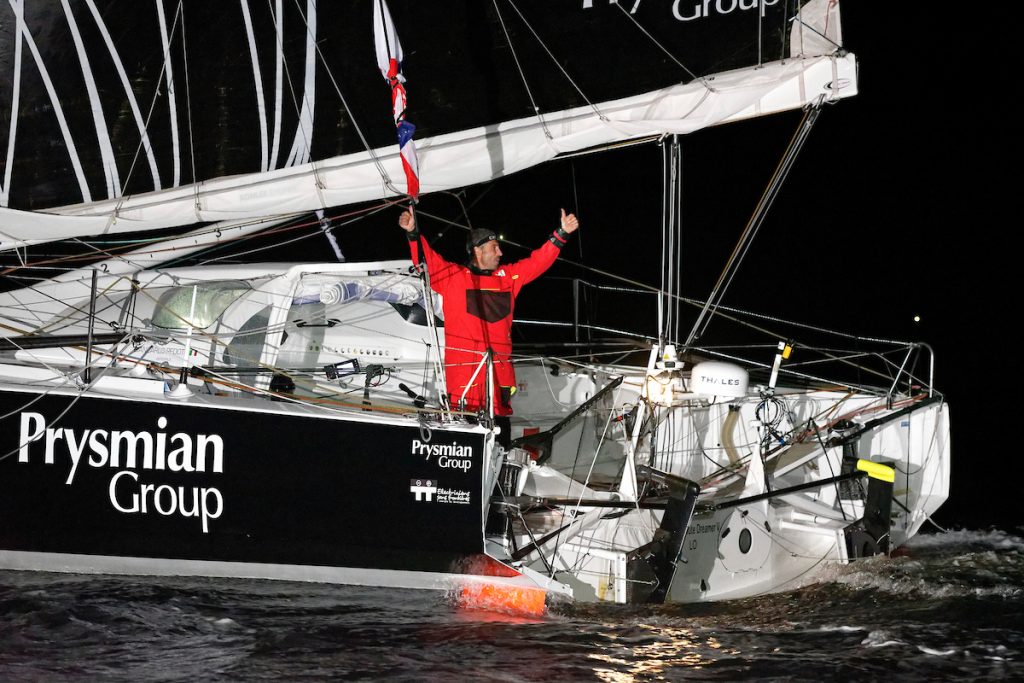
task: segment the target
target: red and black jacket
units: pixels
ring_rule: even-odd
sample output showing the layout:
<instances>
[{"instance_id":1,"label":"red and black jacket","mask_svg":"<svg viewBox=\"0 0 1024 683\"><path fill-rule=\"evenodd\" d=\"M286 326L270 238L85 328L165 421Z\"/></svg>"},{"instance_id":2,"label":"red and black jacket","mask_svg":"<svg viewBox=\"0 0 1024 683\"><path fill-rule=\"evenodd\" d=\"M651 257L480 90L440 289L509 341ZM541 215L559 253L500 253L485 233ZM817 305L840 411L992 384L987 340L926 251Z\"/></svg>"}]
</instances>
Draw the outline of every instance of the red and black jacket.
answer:
<instances>
[{"instance_id":1,"label":"red and black jacket","mask_svg":"<svg viewBox=\"0 0 1024 683\"><path fill-rule=\"evenodd\" d=\"M523 286L539 277L554 263L568 236L559 229L541 246L524 259L489 272L450 262L440 256L415 232L409 234L412 262L418 265L421 248L428 269L432 289L442 296L445 325L445 348L444 359L447 388L454 405L459 401L487 349L493 351L495 378L495 414L509 416L512 412L509 400L516 384L511 357L512 350L511 333L515 300ZM486 407L486 375L481 369L466 394L466 410L476 411Z\"/></svg>"}]
</instances>

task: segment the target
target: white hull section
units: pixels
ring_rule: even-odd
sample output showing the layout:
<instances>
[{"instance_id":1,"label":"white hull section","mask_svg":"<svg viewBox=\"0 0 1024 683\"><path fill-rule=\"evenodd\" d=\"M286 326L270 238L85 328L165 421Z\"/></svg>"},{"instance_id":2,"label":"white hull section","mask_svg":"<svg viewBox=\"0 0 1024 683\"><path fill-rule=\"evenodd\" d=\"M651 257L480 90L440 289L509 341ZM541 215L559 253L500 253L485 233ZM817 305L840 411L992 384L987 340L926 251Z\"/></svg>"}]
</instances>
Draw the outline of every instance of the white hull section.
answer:
<instances>
[{"instance_id":1,"label":"white hull section","mask_svg":"<svg viewBox=\"0 0 1024 683\"><path fill-rule=\"evenodd\" d=\"M948 497L950 452L948 406L939 400L905 399L888 406L886 398L837 392L779 392L778 397L786 405L785 433L814 419L822 434L772 449L762 465L759 455L758 397L719 403L693 401L660 409L658 431L671 439L641 438L635 451L642 462L701 484L701 495L690 523L667 597L668 601L697 602L748 597L811 583L832 565L852 559L846 530L864 518L866 480L815 485L849 470L852 459L883 463L895 469L888 548L897 548L908 540ZM608 508L585 507L568 510L574 522L546 546L551 559L536 560L531 566L540 571L554 564L556 577L574 586L577 598L625 601L629 552L653 538L662 520L661 510L636 510L607 520ZM594 482L615 482L618 455L630 449L614 439L614 426L591 423L559 435L570 458L552 457L548 464L566 475L587 476ZM541 427L558 419L559 404L596 392L602 381L589 372L567 372L553 378L548 369L519 372L528 397L539 407L533 415ZM540 475L525 485L528 494L537 496L583 497L549 476ZM612 411L611 425L616 424L616 406L634 405L640 375L624 381L620 395L605 406ZM853 557L878 551L857 546ZM772 493L794 487L803 489L792 493ZM542 528L555 528L564 516Z\"/></svg>"},{"instance_id":2,"label":"white hull section","mask_svg":"<svg viewBox=\"0 0 1024 683\"><path fill-rule=\"evenodd\" d=\"M4 402L2 477L5 526L0 567L58 571L265 578L438 589L476 574L462 569L467 558L490 555L518 581L585 600L620 602L723 600L787 589L812 581L830 565L897 547L913 536L949 495L949 407L925 395L813 388L739 389L729 398L691 392L691 371L572 364L552 359L520 363L512 433L518 447L507 453L495 446L494 431L436 409L440 371L430 352L444 338L425 321L422 290L403 262L388 263L161 270L137 273L143 293L112 287L96 298L97 318L116 330L118 313L128 308L152 326L117 345L94 349L91 380L81 372L88 353L78 344L22 349L39 337L21 336L0 357L0 395ZM84 335L83 278L73 277L41 293L15 292L0 296L0 311L8 321L62 335ZM890 473L881 534L866 527L877 506L861 462ZM89 511L90 524L51 537L39 520L59 509ZM51 307L29 320L20 302L28 299ZM288 388L273 384L282 371L295 383Z\"/></svg>"},{"instance_id":3,"label":"white hull section","mask_svg":"<svg viewBox=\"0 0 1024 683\"><path fill-rule=\"evenodd\" d=\"M203 577L276 580L361 586L450 591L474 584L481 584L524 589L542 588L546 591L568 596L565 588L554 582L532 574L509 577L389 570L360 569L303 565L222 562L76 554L0 551L0 569L108 575L184 577Z\"/></svg>"}]
</instances>

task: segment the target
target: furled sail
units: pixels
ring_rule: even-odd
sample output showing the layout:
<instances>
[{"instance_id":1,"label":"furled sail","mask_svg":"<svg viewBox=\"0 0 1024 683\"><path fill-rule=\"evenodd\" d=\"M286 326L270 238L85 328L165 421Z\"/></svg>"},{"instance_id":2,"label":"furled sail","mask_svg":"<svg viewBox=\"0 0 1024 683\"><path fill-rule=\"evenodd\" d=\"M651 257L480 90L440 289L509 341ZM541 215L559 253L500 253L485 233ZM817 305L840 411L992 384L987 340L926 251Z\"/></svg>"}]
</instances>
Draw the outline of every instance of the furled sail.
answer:
<instances>
[{"instance_id":1,"label":"furled sail","mask_svg":"<svg viewBox=\"0 0 1024 683\"><path fill-rule=\"evenodd\" d=\"M378 113L388 93L375 71L373 44L373 3L270 2L208 3L195 0L84 0L79 3L6 3L0 10L0 109L10 124L0 127L0 248L77 236L120 233L205 222L275 216L397 195L392 178L403 175L391 121ZM669 3L592 0L447 0L429 3L395 0L392 5L406 49L406 71L416 74L419 167L422 193L458 187L502 176L570 152L652 135L691 132L705 127L852 95L856 93L856 60L842 50L837 3L833 0L679 0Z\"/></svg>"}]
</instances>

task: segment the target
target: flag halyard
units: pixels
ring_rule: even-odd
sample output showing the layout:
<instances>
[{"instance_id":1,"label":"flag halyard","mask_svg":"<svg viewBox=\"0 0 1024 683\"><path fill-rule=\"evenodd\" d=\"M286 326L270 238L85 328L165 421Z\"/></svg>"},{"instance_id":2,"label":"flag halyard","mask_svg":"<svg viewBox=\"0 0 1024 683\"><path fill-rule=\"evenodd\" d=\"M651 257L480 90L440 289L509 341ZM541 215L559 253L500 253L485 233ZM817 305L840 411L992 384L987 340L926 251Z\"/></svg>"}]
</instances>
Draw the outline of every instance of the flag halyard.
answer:
<instances>
[{"instance_id":1,"label":"flag halyard","mask_svg":"<svg viewBox=\"0 0 1024 683\"><path fill-rule=\"evenodd\" d=\"M391 87L392 95L392 106L403 170L407 180L407 194L411 199L417 200L420 188L418 163L414 141L415 125L406 120L407 97L402 70L403 52L387 5L386 0L377 0L374 4L374 21L375 43L378 68Z\"/></svg>"}]
</instances>

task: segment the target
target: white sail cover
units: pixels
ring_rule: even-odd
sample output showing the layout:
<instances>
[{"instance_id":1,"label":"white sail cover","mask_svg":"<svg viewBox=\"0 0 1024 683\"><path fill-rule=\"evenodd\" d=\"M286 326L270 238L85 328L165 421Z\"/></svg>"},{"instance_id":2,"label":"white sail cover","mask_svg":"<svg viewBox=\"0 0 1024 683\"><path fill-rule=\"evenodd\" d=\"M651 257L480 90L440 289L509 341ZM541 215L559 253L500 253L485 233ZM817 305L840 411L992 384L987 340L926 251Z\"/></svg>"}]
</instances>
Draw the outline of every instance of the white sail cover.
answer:
<instances>
[{"instance_id":1,"label":"white sail cover","mask_svg":"<svg viewBox=\"0 0 1024 683\"><path fill-rule=\"evenodd\" d=\"M656 134L684 134L722 123L798 108L821 97L828 101L856 94L856 61L853 54L787 61L720 75L712 81L693 82L597 106L603 118L588 106L544 117L553 138L549 140L536 117L504 123L495 129L481 128L420 140L418 146L422 193L446 190L489 180L542 163L561 154ZM199 184L113 200L81 204L46 213L0 209L0 237L3 247L89 235L125 233L202 222L272 216L395 196L386 186L371 155L364 152L266 173L217 179ZM392 177L402 177L401 163L395 147L372 152Z\"/></svg>"}]
</instances>

